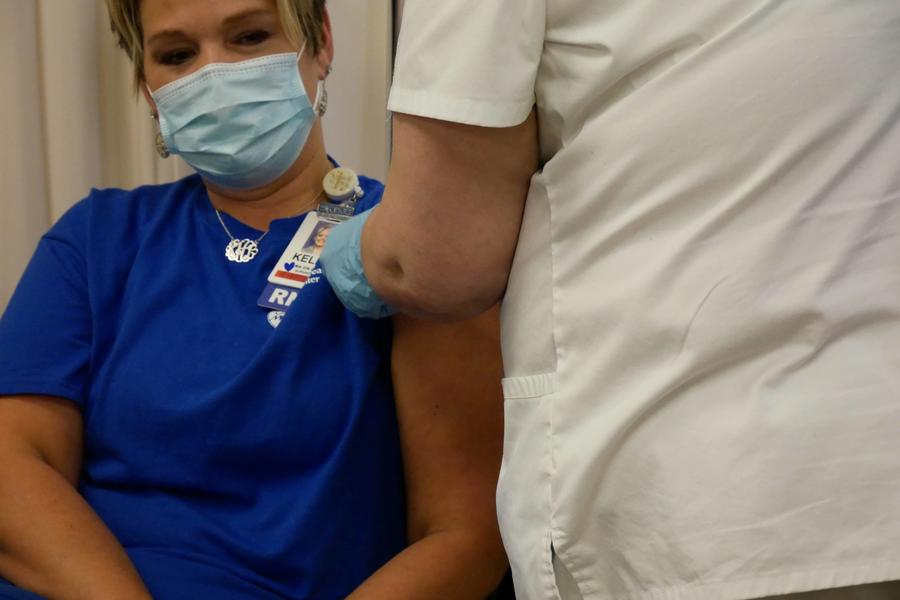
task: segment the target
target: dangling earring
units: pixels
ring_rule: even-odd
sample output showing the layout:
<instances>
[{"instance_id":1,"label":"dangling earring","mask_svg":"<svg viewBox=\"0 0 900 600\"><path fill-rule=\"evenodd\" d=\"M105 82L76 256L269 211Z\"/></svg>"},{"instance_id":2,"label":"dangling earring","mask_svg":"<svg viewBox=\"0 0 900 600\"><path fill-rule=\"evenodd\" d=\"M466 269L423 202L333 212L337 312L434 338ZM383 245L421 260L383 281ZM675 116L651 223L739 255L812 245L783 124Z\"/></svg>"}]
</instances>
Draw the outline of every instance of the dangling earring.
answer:
<instances>
[{"instance_id":1,"label":"dangling earring","mask_svg":"<svg viewBox=\"0 0 900 600\"><path fill-rule=\"evenodd\" d=\"M326 79L324 79L319 81L319 89L317 93L317 98L315 106L315 111L318 117L322 117L326 114L328 106L328 94L326 86ZM333 70L332 66L330 65L326 67L326 78Z\"/></svg>"},{"instance_id":2,"label":"dangling earring","mask_svg":"<svg viewBox=\"0 0 900 600\"><path fill-rule=\"evenodd\" d=\"M170 152L167 146L159 128L158 115L151 111L151 118L157 123L157 130L155 140L155 144L156 150L160 157L164 159L168 158L170 156Z\"/></svg>"}]
</instances>

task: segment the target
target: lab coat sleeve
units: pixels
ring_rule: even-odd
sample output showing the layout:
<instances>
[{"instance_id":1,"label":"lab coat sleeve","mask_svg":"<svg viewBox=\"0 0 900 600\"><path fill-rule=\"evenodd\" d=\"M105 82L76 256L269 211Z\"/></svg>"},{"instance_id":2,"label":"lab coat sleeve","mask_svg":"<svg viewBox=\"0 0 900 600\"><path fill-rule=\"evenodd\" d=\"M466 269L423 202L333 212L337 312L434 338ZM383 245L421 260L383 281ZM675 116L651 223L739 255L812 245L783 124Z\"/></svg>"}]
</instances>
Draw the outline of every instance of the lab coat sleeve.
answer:
<instances>
[{"instance_id":1,"label":"lab coat sleeve","mask_svg":"<svg viewBox=\"0 0 900 600\"><path fill-rule=\"evenodd\" d=\"M535 80L543 49L546 17L546 0L460 0L448 2L429 0L406 0L404 8L389 109L396 112L466 124L490 127L511 127L524 122L535 103Z\"/></svg>"}]
</instances>

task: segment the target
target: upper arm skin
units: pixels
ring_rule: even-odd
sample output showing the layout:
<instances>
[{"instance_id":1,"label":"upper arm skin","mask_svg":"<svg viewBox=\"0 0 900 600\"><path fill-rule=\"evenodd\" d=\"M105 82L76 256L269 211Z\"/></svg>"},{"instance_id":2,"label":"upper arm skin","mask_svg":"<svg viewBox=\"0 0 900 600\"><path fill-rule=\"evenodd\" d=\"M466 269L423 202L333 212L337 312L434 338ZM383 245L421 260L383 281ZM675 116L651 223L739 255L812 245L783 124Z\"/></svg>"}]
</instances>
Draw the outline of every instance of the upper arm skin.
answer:
<instances>
[{"instance_id":1,"label":"upper arm skin","mask_svg":"<svg viewBox=\"0 0 900 600\"><path fill-rule=\"evenodd\" d=\"M509 128L478 127L402 114L394 115L392 160L383 200L370 217L363 231L361 250L366 277L378 296L400 311L435 319L455 319L478 315L500 300L505 288L517 241L530 180L538 167L538 143L535 111L522 124Z\"/></svg>"},{"instance_id":2,"label":"upper arm skin","mask_svg":"<svg viewBox=\"0 0 900 600\"><path fill-rule=\"evenodd\" d=\"M453 530L470 532L479 542L478 552L484 565L501 573L505 568L505 557L500 540L496 512L495 495L502 451L503 404L500 380L503 372L500 358L498 310L494 309L473 320L453 324L421 322L405 316L395 317L395 337L392 362L396 401L406 475L409 537L413 543L428 535Z\"/></svg>"},{"instance_id":3,"label":"upper arm skin","mask_svg":"<svg viewBox=\"0 0 900 600\"><path fill-rule=\"evenodd\" d=\"M14 452L33 453L59 473L73 486L77 485L82 462L83 446L83 423L81 411L72 401L46 396L9 396L0 398L0 453Z\"/></svg>"}]
</instances>

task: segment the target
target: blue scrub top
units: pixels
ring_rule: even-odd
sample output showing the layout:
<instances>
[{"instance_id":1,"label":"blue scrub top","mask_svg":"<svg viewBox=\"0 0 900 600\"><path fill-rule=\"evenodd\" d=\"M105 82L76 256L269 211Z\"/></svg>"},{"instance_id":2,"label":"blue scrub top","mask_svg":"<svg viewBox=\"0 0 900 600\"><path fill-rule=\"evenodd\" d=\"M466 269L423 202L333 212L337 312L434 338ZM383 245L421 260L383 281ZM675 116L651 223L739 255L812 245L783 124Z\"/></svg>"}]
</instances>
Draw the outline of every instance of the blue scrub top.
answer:
<instances>
[{"instance_id":1,"label":"blue scrub top","mask_svg":"<svg viewBox=\"0 0 900 600\"><path fill-rule=\"evenodd\" d=\"M274 221L252 263L229 263L223 252L229 239L217 219L200 178L193 175L174 184L92 192L44 236L0 323L0 395L41 394L68 398L82 407L85 427L85 452L80 491L123 545L154 596L161 599L342 598L406 546L403 474L390 375L391 323L359 320L340 305L323 276L306 284L276 329L256 302L271 271L303 217ZM357 210L366 210L380 200L382 185L361 177L365 194ZM255 239L262 234L223 214L226 225L236 237ZM0 597L14 591L0 583Z\"/></svg>"}]
</instances>

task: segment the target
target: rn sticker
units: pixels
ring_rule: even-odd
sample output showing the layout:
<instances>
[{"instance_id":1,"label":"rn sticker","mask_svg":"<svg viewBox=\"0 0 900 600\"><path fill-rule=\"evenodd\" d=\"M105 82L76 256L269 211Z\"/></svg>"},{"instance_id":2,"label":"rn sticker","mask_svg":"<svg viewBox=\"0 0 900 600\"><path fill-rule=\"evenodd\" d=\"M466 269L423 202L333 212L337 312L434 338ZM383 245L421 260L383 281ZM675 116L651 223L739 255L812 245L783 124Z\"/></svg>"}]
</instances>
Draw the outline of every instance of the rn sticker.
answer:
<instances>
[{"instance_id":1,"label":"rn sticker","mask_svg":"<svg viewBox=\"0 0 900 600\"><path fill-rule=\"evenodd\" d=\"M291 306L298 296L300 290L271 284L268 284L258 300L258 305L262 307L278 311L285 311Z\"/></svg>"}]
</instances>

